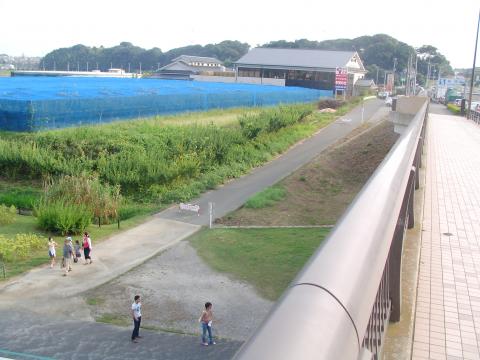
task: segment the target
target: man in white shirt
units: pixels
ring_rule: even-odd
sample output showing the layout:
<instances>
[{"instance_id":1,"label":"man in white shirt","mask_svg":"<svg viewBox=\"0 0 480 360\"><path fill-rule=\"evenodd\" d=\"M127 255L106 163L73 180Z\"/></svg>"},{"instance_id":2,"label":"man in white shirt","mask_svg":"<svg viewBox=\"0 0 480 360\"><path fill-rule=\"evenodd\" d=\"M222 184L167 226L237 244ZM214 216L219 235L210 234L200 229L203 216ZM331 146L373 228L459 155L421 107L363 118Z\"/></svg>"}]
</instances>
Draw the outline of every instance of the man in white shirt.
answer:
<instances>
[{"instance_id":1,"label":"man in white shirt","mask_svg":"<svg viewBox=\"0 0 480 360\"><path fill-rule=\"evenodd\" d=\"M139 330L141 321L141 306L140 297L139 295L135 295L134 299L134 303L132 304L131 311L134 323L134 329L131 338L132 342L138 343L137 338L142 338L139 334Z\"/></svg>"}]
</instances>

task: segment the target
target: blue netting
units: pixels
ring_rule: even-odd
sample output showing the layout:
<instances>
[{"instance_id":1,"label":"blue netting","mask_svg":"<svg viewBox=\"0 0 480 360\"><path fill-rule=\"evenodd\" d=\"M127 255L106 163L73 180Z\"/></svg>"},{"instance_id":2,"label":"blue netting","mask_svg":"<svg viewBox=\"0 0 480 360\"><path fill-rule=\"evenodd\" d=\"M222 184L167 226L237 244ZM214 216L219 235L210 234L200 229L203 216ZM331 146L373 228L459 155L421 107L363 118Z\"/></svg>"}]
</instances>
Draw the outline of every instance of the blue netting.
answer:
<instances>
[{"instance_id":1,"label":"blue netting","mask_svg":"<svg viewBox=\"0 0 480 360\"><path fill-rule=\"evenodd\" d=\"M332 97L333 93L329 91L292 87L263 86L259 85L198 82L176 80L62 77L13 77L11 78L0 78L0 129L14 131L29 131L50 128L60 128L84 124L101 123L121 119L125 119L179 112L243 106L254 106L273 105L281 103L316 101L319 97Z\"/></svg>"}]
</instances>

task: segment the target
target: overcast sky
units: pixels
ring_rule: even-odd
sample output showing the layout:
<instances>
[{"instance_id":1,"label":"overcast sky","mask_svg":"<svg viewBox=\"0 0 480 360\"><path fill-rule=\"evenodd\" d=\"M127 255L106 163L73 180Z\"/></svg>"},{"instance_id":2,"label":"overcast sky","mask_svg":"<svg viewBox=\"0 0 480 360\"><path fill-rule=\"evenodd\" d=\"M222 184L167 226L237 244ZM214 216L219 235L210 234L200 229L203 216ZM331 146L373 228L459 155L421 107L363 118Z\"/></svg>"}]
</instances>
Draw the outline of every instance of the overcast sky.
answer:
<instances>
[{"instance_id":1,"label":"overcast sky","mask_svg":"<svg viewBox=\"0 0 480 360\"><path fill-rule=\"evenodd\" d=\"M476 0L404 0L400 1L376 0L353 1L299 0L246 0L240 1L218 0L163 0L82 0L78 1L60 0L0 0L0 53L15 55L41 56L56 48L72 46L79 43L90 46L112 46L126 40L144 48L158 47L163 51L186 45L216 43L226 39L246 42L253 46L278 39L293 40L303 38L318 40L355 37L380 33L388 34L415 47L427 44L437 47L450 61L454 67L472 67L477 20L480 2Z\"/></svg>"}]
</instances>

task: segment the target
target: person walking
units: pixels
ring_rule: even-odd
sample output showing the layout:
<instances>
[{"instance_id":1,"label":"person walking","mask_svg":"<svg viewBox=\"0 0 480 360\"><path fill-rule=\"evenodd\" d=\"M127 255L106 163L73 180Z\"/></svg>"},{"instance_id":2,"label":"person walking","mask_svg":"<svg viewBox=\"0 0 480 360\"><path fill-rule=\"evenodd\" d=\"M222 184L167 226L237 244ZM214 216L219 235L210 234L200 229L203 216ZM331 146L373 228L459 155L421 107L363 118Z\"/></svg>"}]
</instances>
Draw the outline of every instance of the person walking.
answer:
<instances>
[{"instance_id":1,"label":"person walking","mask_svg":"<svg viewBox=\"0 0 480 360\"><path fill-rule=\"evenodd\" d=\"M72 270L71 263L71 262L74 252L71 242L67 237L64 242L63 253L63 263L65 272L62 276L68 276L68 272Z\"/></svg>"},{"instance_id":2,"label":"person walking","mask_svg":"<svg viewBox=\"0 0 480 360\"><path fill-rule=\"evenodd\" d=\"M206 301L205 305L205 309L202 313L200 318L199 319L200 324L201 322L202 332L202 345L206 346L210 345L214 345L217 344L213 341L212 330L213 313L212 310L212 303ZM208 331L209 341L207 344L207 340L206 335Z\"/></svg>"},{"instance_id":3,"label":"person walking","mask_svg":"<svg viewBox=\"0 0 480 360\"><path fill-rule=\"evenodd\" d=\"M50 267L53 268L55 264L56 256L56 247L58 244L54 241L52 237L49 237L48 240L48 251L51 262Z\"/></svg>"},{"instance_id":4,"label":"person walking","mask_svg":"<svg viewBox=\"0 0 480 360\"><path fill-rule=\"evenodd\" d=\"M88 263L91 264L92 262L91 255L92 246L92 242L88 232L86 232L84 233L83 242L83 246L85 262L84 264L87 265Z\"/></svg>"},{"instance_id":5,"label":"person walking","mask_svg":"<svg viewBox=\"0 0 480 360\"><path fill-rule=\"evenodd\" d=\"M139 336L139 332L141 321L141 306L140 297L139 295L135 295L133 305L132 303L131 310L131 314L133 319L134 325L134 327L131 338L132 342L137 343L137 338L141 338L140 334Z\"/></svg>"},{"instance_id":6,"label":"person walking","mask_svg":"<svg viewBox=\"0 0 480 360\"><path fill-rule=\"evenodd\" d=\"M76 240L75 243L74 247L75 253L74 262L77 263L81 257L81 248L82 248L78 240Z\"/></svg>"}]
</instances>

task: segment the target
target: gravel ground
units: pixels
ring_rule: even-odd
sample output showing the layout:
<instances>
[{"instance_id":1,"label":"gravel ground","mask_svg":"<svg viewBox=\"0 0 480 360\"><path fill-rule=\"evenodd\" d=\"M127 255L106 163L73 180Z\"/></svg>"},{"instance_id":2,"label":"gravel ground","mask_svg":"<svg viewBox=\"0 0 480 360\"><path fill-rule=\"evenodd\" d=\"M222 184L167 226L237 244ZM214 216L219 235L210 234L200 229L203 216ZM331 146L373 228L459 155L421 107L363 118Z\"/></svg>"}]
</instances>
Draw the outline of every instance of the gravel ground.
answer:
<instances>
[{"instance_id":1,"label":"gravel ground","mask_svg":"<svg viewBox=\"0 0 480 360\"><path fill-rule=\"evenodd\" d=\"M251 285L232 279L209 268L198 256L187 240L180 243L136 268L105 285L88 292L86 297L89 302L96 301L98 303L90 307L94 317L109 316L130 322L127 316L134 295L139 294L143 297L142 306L142 325L157 328L193 334L199 333L198 319L206 301L213 302L215 336L243 341L256 329L267 314L273 303L260 297Z\"/></svg>"}]
</instances>

